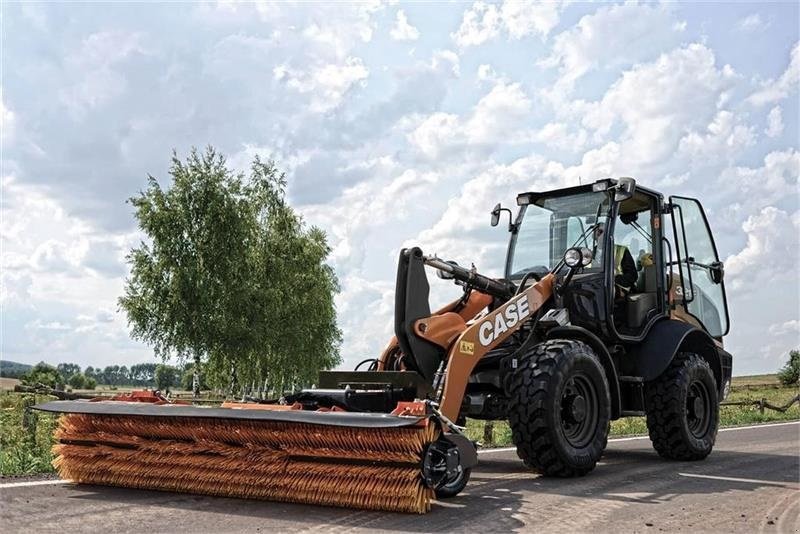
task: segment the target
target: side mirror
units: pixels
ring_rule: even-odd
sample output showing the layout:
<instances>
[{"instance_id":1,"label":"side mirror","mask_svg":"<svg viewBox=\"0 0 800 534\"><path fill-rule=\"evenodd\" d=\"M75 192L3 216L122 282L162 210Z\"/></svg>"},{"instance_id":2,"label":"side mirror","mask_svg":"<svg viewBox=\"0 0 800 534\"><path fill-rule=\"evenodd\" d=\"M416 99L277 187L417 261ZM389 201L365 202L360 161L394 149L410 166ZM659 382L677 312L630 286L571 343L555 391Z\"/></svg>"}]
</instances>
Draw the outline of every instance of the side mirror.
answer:
<instances>
[{"instance_id":1,"label":"side mirror","mask_svg":"<svg viewBox=\"0 0 800 534\"><path fill-rule=\"evenodd\" d=\"M617 202L621 202L630 199L634 194L636 186L636 180L630 177L621 177L618 181L615 192L614 199Z\"/></svg>"},{"instance_id":2,"label":"side mirror","mask_svg":"<svg viewBox=\"0 0 800 534\"><path fill-rule=\"evenodd\" d=\"M497 203L491 212L491 225L492 227L496 227L498 225L499 221L500 213L502 209L501 204Z\"/></svg>"},{"instance_id":3,"label":"side mirror","mask_svg":"<svg viewBox=\"0 0 800 534\"><path fill-rule=\"evenodd\" d=\"M512 214L511 210L507 208L503 208L499 202L491 211L491 226L496 226L498 225L501 212L507 212L509 217L508 230L513 232L514 228L514 224L512 221Z\"/></svg>"},{"instance_id":4,"label":"side mirror","mask_svg":"<svg viewBox=\"0 0 800 534\"><path fill-rule=\"evenodd\" d=\"M723 281L724 277L724 265L721 261L716 261L710 264L708 272L711 279L714 284L719 284Z\"/></svg>"}]
</instances>

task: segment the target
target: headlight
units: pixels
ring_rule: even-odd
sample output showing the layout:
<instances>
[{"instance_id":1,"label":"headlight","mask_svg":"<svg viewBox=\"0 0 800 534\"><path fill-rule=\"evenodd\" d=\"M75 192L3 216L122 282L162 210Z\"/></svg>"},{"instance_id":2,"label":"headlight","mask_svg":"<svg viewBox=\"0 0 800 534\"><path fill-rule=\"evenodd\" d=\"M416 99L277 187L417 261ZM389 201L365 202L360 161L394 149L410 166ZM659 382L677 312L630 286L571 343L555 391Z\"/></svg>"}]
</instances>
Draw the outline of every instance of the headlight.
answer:
<instances>
[{"instance_id":1,"label":"headlight","mask_svg":"<svg viewBox=\"0 0 800 534\"><path fill-rule=\"evenodd\" d=\"M568 267L573 268L581 265L582 259L582 253L580 249L576 248L570 248L565 252L564 257L564 262Z\"/></svg>"},{"instance_id":2,"label":"headlight","mask_svg":"<svg viewBox=\"0 0 800 534\"><path fill-rule=\"evenodd\" d=\"M591 250L585 247L580 249L582 258L581 261L581 266L586 267L592 263L593 257Z\"/></svg>"}]
</instances>

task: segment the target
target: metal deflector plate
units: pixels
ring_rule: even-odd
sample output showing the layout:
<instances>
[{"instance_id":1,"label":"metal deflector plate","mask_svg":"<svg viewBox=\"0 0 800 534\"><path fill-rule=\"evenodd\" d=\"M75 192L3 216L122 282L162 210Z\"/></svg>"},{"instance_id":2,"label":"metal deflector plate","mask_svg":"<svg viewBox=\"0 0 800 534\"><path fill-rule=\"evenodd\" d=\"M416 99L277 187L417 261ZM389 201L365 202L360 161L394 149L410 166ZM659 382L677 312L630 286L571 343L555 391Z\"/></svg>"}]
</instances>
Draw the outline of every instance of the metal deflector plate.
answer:
<instances>
[{"instance_id":1,"label":"metal deflector plate","mask_svg":"<svg viewBox=\"0 0 800 534\"><path fill-rule=\"evenodd\" d=\"M229 420L290 422L317 425L368 428L397 428L416 425L426 418L417 416L398 416L389 414L341 412L320 412L297 410L279 410L218 408L209 408L175 404L157 405L142 403L115 401L104 401L92 402L80 400L71 401L54 401L34 406L34 409L46 412L103 415L155 417L178 417L224 419Z\"/></svg>"}]
</instances>

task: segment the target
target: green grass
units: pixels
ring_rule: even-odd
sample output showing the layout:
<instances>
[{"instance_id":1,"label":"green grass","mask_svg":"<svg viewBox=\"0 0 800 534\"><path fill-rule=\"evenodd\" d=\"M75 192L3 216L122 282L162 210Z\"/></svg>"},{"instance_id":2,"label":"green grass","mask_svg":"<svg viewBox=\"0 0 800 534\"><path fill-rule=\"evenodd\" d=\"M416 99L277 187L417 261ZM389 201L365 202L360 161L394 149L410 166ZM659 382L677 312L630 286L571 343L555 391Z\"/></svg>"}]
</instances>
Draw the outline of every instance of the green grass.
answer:
<instances>
[{"instance_id":1,"label":"green grass","mask_svg":"<svg viewBox=\"0 0 800 534\"><path fill-rule=\"evenodd\" d=\"M795 404L784 413L767 409L761 414L757 406L722 406L720 410L720 425L724 427L800 419L800 405ZM756 401L763 398L773 405L782 406L789 402L799 391L797 387L765 386L756 388L752 382L748 382L742 387L735 385L726 402L749 401ZM484 439L484 421L468 419L467 424L467 434L471 439L479 441L485 446L504 447L512 444L510 429L506 421L495 421L491 442ZM648 434L644 417L628 417L611 422L611 435L616 437Z\"/></svg>"},{"instance_id":2,"label":"green grass","mask_svg":"<svg viewBox=\"0 0 800 534\"><path fill-rule=\"evenodd\" d=\"M24 404L26 399L34 404L54 400L52 397L40 395L28 395L2 391L0 395L0 475L27 475L53 472L51 449L53 442L53 434L56 424L56 417L48 414L32 411L28 417L29 424L27 428L23 425Z\"/></svg>"}]
</instances>

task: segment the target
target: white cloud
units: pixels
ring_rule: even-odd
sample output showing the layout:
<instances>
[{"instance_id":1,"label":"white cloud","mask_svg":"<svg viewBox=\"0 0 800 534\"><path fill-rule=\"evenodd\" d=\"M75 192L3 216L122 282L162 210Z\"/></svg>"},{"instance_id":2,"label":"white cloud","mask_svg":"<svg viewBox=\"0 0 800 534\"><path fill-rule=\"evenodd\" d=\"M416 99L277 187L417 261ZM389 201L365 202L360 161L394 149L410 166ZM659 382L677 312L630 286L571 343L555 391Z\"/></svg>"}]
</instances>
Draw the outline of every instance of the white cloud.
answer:
<instances>
[{"instance_id":1,"label":"white cloud","mask_svg":"<svg viewBox=\"0 0 800 534\"><path fill-rule=\"evenodd\" d=\"M794 319L781 323L777 323L770 326L768 330L770 334L775 335L791 334L800 335L800 320Z\"/></svg>"},{"instance_id":2,"label":"white cloud","mask_svg":"<svg viewBox=\"0 0 800 534\"><path fill-rule=\"evenodd\" d=\"M727 110L720 110L702 133L691 131L681 138L679 144L679 154L686 155L694 165L706 166L716 164L720 162L733 162L745 148L754 144L756 136L754 128L739 122L733 113Z\"/></svg>"},{"instance_id":3,"label":"white cloud","mask_svg":"<svg viewBox=\"0 0 800 534\"><path fill-rule=\"evenodd\" d=\"M752 33L762 31L768 28L771 24L767 21L763 20L759 13L753 13L737 21L735 28L739 31L746 33Z\"/></svg>"},{"instance_id":4,"label":"white cloud","mask_svg":"<svg viewBox=\"0 0 800 534\"><path fill-rule=\"evenodd\" d=\"M798 263L798 235L800 235L800 211L791 215L770 205L747 219L741 226L747 237L746 246L739 252L728 257L725 262L726 274L729 281L729 288L733 290L749 290L754 291L761 286L769 286L791 279L796 280L796 270Z\"/></svg>"},{"instance_id":5,"label":"white cloud","mask_svg":"<svg viewBox=\"0 0 800 534\"><path fill-rule=\"evenodd\" d=\"M390 31L390 35L394 40L405 41L413 41L419 39L419 32L416 27L413 26L409 23L406 15L402 9L397 10L395 26Z\"/></svg>"},{"instance_id":6,"label":"white cloud","mask_svg":"<svg viewBox=\"0 0 800 534\"><path fill-rule=\"evenodd\" d=\"M284 82L286 86L301 93L308 93L312 94L311 105L311 110L317 112L325 112L339 106L346 93L354 86L367 79L369 75L369 71L360 57L347 57L343 64L327 64L312 68L310 71L295 70L285 65L279 65L273 69L273 75L275 79Z\"/></svg>"},{"instance_id":7,"label":"white cloud","mask_svg":"<svg viewBox=\"0 0 800 534\"><path fill-rule=\"evenodd\" d=\"M499 8L496 4L477 1L469 9L464 12L460 26L451 36L459 47L463 48L480 45L496 37L503 31L507 32L509 38L520 39L529 35L537 35L544 39L558 23L560 13L566 3L560 1L542 2L511 0L506 0Z\"/></svg>"},{"instance_id":8,"label":"white cloud","mask_svg":"<svg viewBox=\"0 0 800 534\"><path fill-rule=\"evenodd\" d=\"M563 122L551 122L546 124L534 134L535 140L555 149L576 152L584 148L587 142L587 134L586 130L582 128L578 128L575 132L571 132L569 125Z\"/></svg>"},{"instance_id":9,"label":"white cloud","mask_svg":"<svg viewBox=\"0 0 800 534\"><path fill-rule=\"evenodd\" d=\"M559 23L560 13L564 6L564 2L554 1L546 1L542 2L532 1L508 0L503 3L501 10L501 18L510 37L517 39L533 34L538 35L543 38L547 36L554 27Z\"/></svg>"},{"instance_id":10,"label":"white cloud","mask_svg":"<svg viewBox=\"0 0 800 534\"><path fill-rule=\"evenodd\" d=\"M781 76L777 79L772 79L762 83L762 87L748 97L748 101L756 106L760 106L771 103L777 102L786 98L795 92L800 84L800 43L796 43L792 49L790 56L790 62L788 66Z\"/></svg>"},{"instance_id":11,"label":"white cloud","mask_svg":"<svg viewBox=\"0 0 800 534\"><path fill-rule=\"evenodd\" d=\"M630 65L650 57L676 41L681 31L680 26L674 26L669 5L625 4L600 7L596 12L582 17L576 26L555 36L551 54L538 62L543 67L559 67L560 77L555 89L559 93L571 91L576 81L593 69Z\"/></svg>"},{"instance_id":12,"label":"white cloud","mask_svg":"<svg viewBox=\"0 0 800 534\"><path fill-rule=\"evenodd\" d=\"M460 27L451 36L459 47L477 46L493 38L499 34L501 21L500 14L495 4L487 4L481 1L476 1L471 8L464 12Z\"/></svg>"},{"instance_id":13,"label":"white cloud","mask_svg":"<svg viewBox=\"0 0 800 534\"><path fill-rule=\"evenodd\" d=\"M83 117L87 111L107 103L124 92L127 86L125 76L118 71L116 66L135 54L147 54L142 33L135 32L113 31L104 31L91 34L82 41L80 49L67 56L64 67L70 77L77 77L73 82L60 90L60 100L74 117L79 118Z\"/></svg>"},{"instance_id":14,"label":"white cloud","mask_svg":"<svg viewBox=\"0 0 800 534\"><path fill-rule=\"evenodd\" d=\"M779 106L775 106L769 112L767 120L767 128L765 129L765 133L768 137L773 138L779 137L784 132L784 125L782 115L782 108Z\"/></svg>"},{"instance_id":15,"label":"white cloud","mask_svg":"<svg viewBox=\"0 0 800 534\"><path fill-rule=\"evenodd\" d=\"M152 352L129 339L127 324L123 314L108 312L116 309L116 299L122 294L124 269L123 254L137 239L137 234L112 235L99 232L85 221L70 214L42 189L23 184L8 177L3 180L3 224L0 234L3 244L3 254L0 260L0 300L4 310L2 318L5 335L3 343L4 357L34 363L42 358L49 362L74 361L91 365L152 360ZM114 243L113 247L100 254L95 247L97 243ZM100 263L115 264L112 271L102 267ZM91 323L96 325L89 336L85 327Z\"/></svg>"},{"instance_id":16,"label":"white cloud","mask_svg":"<svg viewBox=\"0 0 800 534\"><path fill-rule=\"evenodd\" d=\"M515 139L513 134L523 118L528 114L531 108L531 102L519 83L509 84L499 80L489 92L480 99L468 116L464 118L454 114L436 112L424 118L408 136L408 140L423 154L433 159L468 145L482 145L490 149L497 144L520 142L522 138Z\"/></svg>"},{"instance_id":17,"label":"white cloud","mask_svg":"<svg viewBox=\"0 0 800 534\"><path fill-rule=\"evenodd\" d=\"M686 131L707 126L710 140L717 132L725 134L725 124L731 124L731 116L727 114L718 115L719 125L712 120L720 95L731 88L739 77L728 65L717 69L713 52L702 44L693 44L661 55L655 62L637 65L624 73L609 89L600 101L575 105L566 111L570 117L579 118L583 126L593 132L595 141L603 141L613 134L619 139L626 164L633 172L646 165L652 173L659 166L669 165ZM736 135L730 140L740 144L747 135L747 128L730 131ZM617 124L624 126L621 133L613 133ZM694 139L697 145L702 139ZM724 137L722 143L728 142Z\"/></svg>"}]
</instances>

